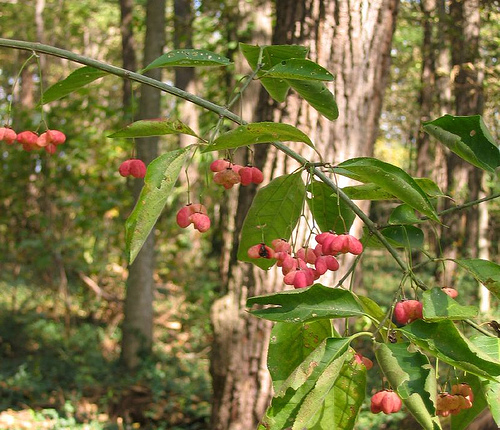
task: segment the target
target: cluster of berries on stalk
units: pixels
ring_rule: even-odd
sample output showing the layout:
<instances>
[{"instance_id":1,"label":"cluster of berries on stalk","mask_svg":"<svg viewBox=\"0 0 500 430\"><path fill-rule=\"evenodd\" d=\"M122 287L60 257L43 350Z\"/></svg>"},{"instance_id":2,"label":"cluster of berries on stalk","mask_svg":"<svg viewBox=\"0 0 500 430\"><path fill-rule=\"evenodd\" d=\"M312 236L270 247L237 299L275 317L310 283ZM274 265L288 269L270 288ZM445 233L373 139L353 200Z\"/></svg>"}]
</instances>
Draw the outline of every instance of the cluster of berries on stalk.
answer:
<instances>
[{"instance_id":1,"label":"cluster of berries on stalk","mask_svg":"<svg viewBox=\"0 0 500 430\"><path fill-rule=\"evenodd\" d=\"M335 256L339 254L351 253L357 255L361 253L363 249L361 242L356 238L348 234L337 235L331 232L326 232L314 236L317 244L314 248L308 247L302 247L293 256L291 246L285 239L276 239L272 241L271 248L264 243L257 244L249 248L248 252L248 256L253 259L264 258L277 260L277 266L282 268L282 272L284 276L284 283L288 285L292 285L296 288L304 288L312 285L314 281L329 270L334 271L339 270L339 264Z\"/></svg>"},{"instance_id":2,"label":"cluster of berries on stalk","mask_svg":"<svg viewBox=\"0 0 500 430\"><path fill-rule=\"evenodd\" d=\"M226 189L230 189L235 185L239 183L244 186L250 185L251 183L258 184L262 183L264 178L261 170L256 167L250 166L243 166L231 163L229 160L219 159L212 162L210 166L210 170L215 173L214 178L214 183L221 185Z\"/></svg>"},{"instance_id":3,"label":"cluster of berries on stalk","mask_svg":"<svg viewBox=\"0 0 500 430\"><path fill-rule=\"evenodd\" d=\"M138 159L129 159L120 164L119 171L121 176L125 177L130 176L137 178L144 178L146 174L146 165L142 160Z\"/></svg>"},{"instance_id":4,"label":"cluster of berries on stalk","mask_svg":"<svg viewBox=\"0 0 500 430\"><path fill-rule=\"evenodd\" d=\"M25 151L31 151L44 148L47 153L53 154L57 151L57 146L62 144L66 141L66 137L64 133L58 130L49 130L39 135L32 131L24 131L17 133L9 127L0 127L0 141L3 141L10 145L14 144L14 142L20 143Z\"/></svg>"},{"instance_id":5,"label":"cluster of berries on stalk","mask_svg":"<svg viewBox=\"0 0 500 430\"><path fill-rule=\"evenodd\" d=\"M471 387L465 383L457 384L452 386L451 394L447 392L443 392L438 395L437 399L436 414L445 417L449 415L456 415L462 410L471 408L473 403L474 397Z\"/></svg>"}]
</instances>

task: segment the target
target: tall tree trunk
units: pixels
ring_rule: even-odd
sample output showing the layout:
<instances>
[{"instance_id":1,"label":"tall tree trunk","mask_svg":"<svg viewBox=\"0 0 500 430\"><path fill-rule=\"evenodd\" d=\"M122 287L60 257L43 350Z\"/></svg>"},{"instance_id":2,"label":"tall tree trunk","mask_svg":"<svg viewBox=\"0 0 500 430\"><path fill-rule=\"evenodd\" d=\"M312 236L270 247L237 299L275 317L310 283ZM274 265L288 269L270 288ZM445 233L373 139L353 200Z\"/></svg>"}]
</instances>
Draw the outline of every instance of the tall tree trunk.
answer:
<instances>
[{"instance_id":1,"label":"tall tree trunk","mask_svg":"<svg viewBox=\"0 0 500 430\"><path fill-rule=\"evenodd\" d=\"M122 39L122 64L124 69L135 71L137 67L135 48L135 42L133 32L133 8L134 4L133 0L120 0L120 28ZM132 89L132 82L126 78L123 82L123 93L122 98L125 115L125 120L131 119Z\"/></svg>"},{"instance_id":2,"label":"tall tree trunk","mask_svg":"<svg viewBox=\"0 0 500 430\"><path fill-rule=\"evenodd\" d=\"M276 0L276 21L273 39L274 44L302 44L310 47L310 58L332 71L336 77L334 89L340 113L339 119L332 123L319 115L295 94L290 95L285 104L279 107L262 92L255 120L274 120L296 125L310 136L326 160L332 163L360 155L371 155L378 130L378 122L390 61L390 50L398 4L397 0L366 1L300 0ZM271 324L250 316L243 311L246 297L272 292L282 288L282 277L272 270L264 272L248 264L238 263L235 257L241 226L255 193L255 188L242 187L239 191L234 233L232 237L228 272L227 294L215 303L212 309L212 320L214 328L214 341L211 367L213 379L214 395L212 419L212 428L238 430L255 428L267 406L271 395L269 375L266 368L266 356ZM265 181L294 169L296 165L272 147L260 145L255 148L255 165L264 167ZM293 146L306 157L313 159L315 153L298 145Z\"/></svg>"},{"instance_id":3,"label":"tall tree trunk","mask_svg":"<svg viewBox=\"0 0 500 430\"><path fill-rule=\"evenodd\" d=\"M455 115L473 115L481 113L483 107L482 76L479 70L479 39L480 19L479 0L453 0L450 5L450 14L453 25L451 29L452 51L452 60L454 76ZM442 230L441 241L444 254L447 258L454 258L458 257L460 250L466 250L465 255L475 257L478 253L479 213L476 206L466 211L455 212L444 218L444 224L449 227ZM482 171L465 162L453 153L449 152L446 158L448 184L447 191L454 199L457 205L467 200L474 200L478 198L482 179ZM455 270L455 265L446 265L446 271L443 275L443 284L449 284L453 281Z\"/></svg>"},{"instance_id":4,"label":"tall tree trunk","mask_svg":"<svg viewBox=\"0 0 500 430\"><path fill-rule=\"evenodd\" d=\"M124 311L125 315L123 327L122 356L123 361L128 368L134 368L140 363L140 353L150 353L152 345L153 319L154 269L154 229L152 230L133 264L129 266L129 273ZM162 54L165 41L165 0L148 0L146 7L146 33L144 51L144 65L148 64ZM139 119L157 118L160 114L160 91L144 84L141 88L141 96L139 108ZM158 141L157 137L137 139L136 152L138 157L148 164L158 155ZM135 179L134 184L134 195L136 202L143 184L143 179ZM147 75L161 81L161 69L154 69L147 72Z\"/></svg>"}]
</instances>

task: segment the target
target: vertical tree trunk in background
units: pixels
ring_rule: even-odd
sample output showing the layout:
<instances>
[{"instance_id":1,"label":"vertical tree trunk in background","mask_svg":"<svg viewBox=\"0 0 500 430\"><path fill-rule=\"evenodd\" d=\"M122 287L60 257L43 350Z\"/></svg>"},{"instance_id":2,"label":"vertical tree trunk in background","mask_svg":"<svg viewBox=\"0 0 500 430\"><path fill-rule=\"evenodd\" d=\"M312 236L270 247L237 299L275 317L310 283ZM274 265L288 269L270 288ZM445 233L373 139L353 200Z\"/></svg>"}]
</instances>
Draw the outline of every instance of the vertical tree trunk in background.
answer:
<instances>
[{"instance_id":1,"label":"vertical tree trunk in background","mask_svg":"<svg viewBox=\"0 0 500 430\"><path fill-rule=\"evenodd\" d=\"M154 228L133 264L129 268L129 275L127 283L127 292L125 302L122 347L122 359L126 366L132 369L140 363L140 354L150 352L152 344L153 321L154 267ZM148 0L146 7L146 33L144 51L144 65L148 64L162 54L165 41L165 0ZM145 85L141 87L141 97L139 107L139 119L156 118L160 115L160 91ZM136 152L138 157L148 164L157 156L158 151L157 147L158 141L157 137L137 139ZM143 184L143 179L135 179L134 184L134 196L136 201ZM146 75L161 81L161 68L147 71Z\"/></svg>"},{"instance_id":2,"label":"vertical tree trunk in background","mask_svg":"<svg viewBox=\"0 0 500 430\"><path fill-rule=\"evenodd\" d=\"M452 49L452 60L454 76L455 115L473 115L481 113L483 107L482 78L479 68L479 41L480 19L479 0L453 0L450 5L450 13L452 25L451 31ZM441 243L444 255L448 258L457 258L459 251L465 250L465 256L474 257L478 255L479 215L478 207L473 207L465 211L455 212L445 217L443 221L449 228L443 229L441 237ZM481 185L482 171L466 162L451 152L446 156L447 174L447 193L455 199L455 204L460 204L467 200L474 200L478 198ZM449 264L446 268L443 278L445 284L452 282L456 265Z\"/></svg>"},{"instance_id":3,"label":"vertical tree trunk in background","mask_svg":"<svg viewBox=\"0 0 500 430\"><path fill-rule=\"evenodd\" d=\"M135 48L135 44L133 32L133 8L134 4L133 0L120 0L120 28L122 39L122 64L124 69L135 71L137 67ZM127 79L123 79L123 105L125 113L125 120L132 119L131 111L132 97L132 82Z\"/></svg>"},{"instance_id":4,"label":"vertical tree trunk in background","mask_svg":"<svg viewBox=\"0 0 500 430\"><path fill-rule=\"evenodd\" d=\"M273 44L301 44L310 47L310 58L332 71L336 78L333 88L341 115L337 121L331 122L322 117L293 93L284 105L279 106L262 93L255 120L275 120L295 125L309 135L326 161L335 163L348 158L371 154L378 131L378 123L390 62L390 51L398 4L397 0L364 1L302 0L278 0L276 4L276 21L273 39ZM213 356L211 365L214 393L212 420L212 429L248 430L256 427L268 404L271 395L269 375L266 368L266 354L271 324L250 316L243 311L247 297L272 292L283 287L282 276L273 271L263 272L252 265L238 263L235 257L239 237L235 232L231 242L233 247L230 253L227 288L227 293L215 303L212 309L212 321L214 328ZM255 165L264 167L265 183L297 166L272 147L258 145L255 149ZM234 231L238 232L255 193L255 188L240 187ZM293 146L307 158L317 159L311 149L298 145Z\"/></svg>"}]
</instances>

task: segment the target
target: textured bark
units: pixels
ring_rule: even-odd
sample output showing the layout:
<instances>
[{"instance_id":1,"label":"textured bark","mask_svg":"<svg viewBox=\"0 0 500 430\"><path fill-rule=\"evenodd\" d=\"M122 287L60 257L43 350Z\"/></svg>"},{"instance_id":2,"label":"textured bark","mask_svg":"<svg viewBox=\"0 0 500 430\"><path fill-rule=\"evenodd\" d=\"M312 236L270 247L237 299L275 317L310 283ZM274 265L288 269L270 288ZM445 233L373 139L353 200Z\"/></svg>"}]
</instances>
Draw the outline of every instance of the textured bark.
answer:
<instances>
[{"instance_id":1,"label":"textured bark","mask_svg":"<svg viewBox=\"0 0 500 430\"><path fill-rule=\"evenodd\" d=\"M135 42L133 32L133 8L134 4L133 0L120 0L120 28L122 39L122 63L124 69L135 71L137 67L135 48ZM123 94L122 98L124 110L127 112L131 109L132 95L132 86L130 80L125 79L123 82ZM132 115L125 115L128 117Z\"/></svg>"},{"instance_id":2,"label":"textured bark","mask_svg":"<svg viewBox=\"0 0 500 430\"><path fill-rule=\"evenodd\" d=\"M378 130L378 123L390 60L390 50L398 4L397 0L364 1L278 0L276 4L276 21L273 38L273 44L301 44L310 47L310 58L332 71L336 77L333 87L340 113L339 119L332 123L312 109L295 94L290 95L285 104L278 106L262 92L255 120L273 120L295 125L308 134L328 162L335 163L354 156L371 155ZM212 429L246 430L256 427L268 404L270 397L270 378L265 366L270 323L247 315L243 308L248 297L283 289L282 276L273 270L263 272L252 265L239 263L235 259L241 226L255 193L255 188L240 187L232 240L228 268L227 294L213 305L212 320L214 327L214 341L211 367L214 391ZM273 148L260 145L255 148L254 165L264 166L265 183L274 177L291 171L298 166ZM294 148L310 159L317 159L311 149L303 145L294 145Z\"/></svg>"},{"instance_id":3,"label":"textured bark","mask_svg":"<svg viewBox=\"0 0 500 430\"><path fill-rule=\"evenodd\" d=\"M154 266L154 228L133 264L129 268L129 277L127 283L127 293L125 302L122 347L122 360L128 368L134 368L139 364L141 354L146 354L150 352L152 344L153 318L153 304L154 282L153 278ZM165 41L165 0L148 0L146 7L146 32L144 52L144 64L146 65L162 54ZM142 86L139 113L140 119L157 118L160 114L160 91L148 86ZM141 159L147 164L158 156L157 137L137 139L136 152L136 157ZM143 179L135 179L134 184L134 196L136 201L143 184ZM161 69L154 69L146 73L150 77L161 80Z\"/></svg>"}]
</instances>

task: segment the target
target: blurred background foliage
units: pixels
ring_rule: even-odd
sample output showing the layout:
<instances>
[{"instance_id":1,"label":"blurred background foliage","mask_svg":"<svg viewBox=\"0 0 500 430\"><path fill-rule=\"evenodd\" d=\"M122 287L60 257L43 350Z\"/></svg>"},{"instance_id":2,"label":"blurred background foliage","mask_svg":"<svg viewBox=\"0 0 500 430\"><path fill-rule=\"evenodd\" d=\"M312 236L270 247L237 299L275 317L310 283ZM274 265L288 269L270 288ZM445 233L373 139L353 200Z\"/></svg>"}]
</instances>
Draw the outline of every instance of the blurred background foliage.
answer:
<instances>
[{"instance_id":1,"label":"blurred background foliage","mask_svg":"<svg viewBox=\"0 0 500 430\"><path fill-rule=\"evenodd\" d=\"M64 131L68 140L53 157L43 152L26 152L17 146L0 145L0 364L0 412L0 428L109 428L208 429L210 398L209 356L211 337L209 313L212 300L218 296L219 229L202 238L175 226L174 214L184 200L185 182L179 183L157 227L157 290L155 298L155 353L133 377L124 372L118 361L120 332L127 266L124 256L124 222L132 206L131 185L117 173L120 162L133 155L133 142L106 139L108 132L123 126L122 85L116 77L106 77L67 98L43 107L48 127ZM2 37L41 41L118 65L122 62L118 2L46 0L43 12L43 38L37 32L34 0L1 3ZM421 10L417 1L402 1L393 46L391 80L385 98L375 155L411 171L415 164L415 147L420 118L419 94L421 86L422 44ZM12 125L15 130L38 130L41 116L39 105L40 79L46 89L78 66L57 58L45 57L41 76L33 58L27 65L13 93L13 83L29 53L0 48L0 117L5 123L12 100ZM194 47L212 50L232 58L237 57L237 41L247 39L253 23L243 27L231 18L239 5L233 1L202 0L195 2ZM482 6L481 52L485 73L485 121L497 141L500 136L500 57L500 10L496 1ZM389 306L392 292L401 279L395 265L377 250L363 256L364 277L357 290L368 293L378 302ZM197 76L200 95L222 105L227 100L234 68L201 70ZM357 428L400 428L403 412L388 417L369 414L367 402ZM222 191L204 187L210 156L195 158L200 172L198 180L205 199L216 205L223 197ZM499 256L500 204L489 203L493 256ZM471 278L460 277L460 302L477 303L477 285ZM141 46L144 34L144 0L134 5L134 28L137 45ZM214 114L200 111L199 126L202 134L207 136L217 119ZM173 48L173 5L169 3L167 48ZM175 115L177 107L171 96L165 95L163 99L165 116ZM376 222L388 213L383 204L377 202L371 209ZM174 138L162 138L162 149L177 145ZM166 72L165 81L173 82L173 72ZM491 179L490 186L498 191L499 185Z\"/></svg>"}]
</instances>

